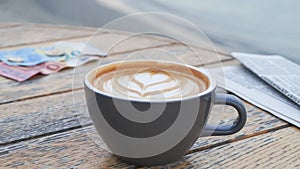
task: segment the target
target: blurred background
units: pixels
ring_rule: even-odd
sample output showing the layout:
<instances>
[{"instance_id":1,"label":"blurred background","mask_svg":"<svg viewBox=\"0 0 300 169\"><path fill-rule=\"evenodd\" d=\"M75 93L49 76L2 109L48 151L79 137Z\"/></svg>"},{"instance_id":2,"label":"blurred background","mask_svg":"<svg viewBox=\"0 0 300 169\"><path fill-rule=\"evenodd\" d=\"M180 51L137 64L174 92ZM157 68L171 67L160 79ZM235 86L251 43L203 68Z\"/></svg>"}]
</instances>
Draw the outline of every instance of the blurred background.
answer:
<instances>
[{"instance_id":1,"label":"blurred background","mask_svg":"<svg viewBox=\"0 0 300 169\"><path fill-rule=\"evenodd\" d=\"M168 0L161 1L155 0L150 1L140 0L133 1L131 0L110 0L108 1L100 0L25 0L19 1L5 0L0 0L0 22L28 22L58 24L85 26L100 27L122 16L138 12L163 12L173 14L186 19L199 27L210 39L215 45L230 52L234 51L267 54L279 54L299 64L300 64L300 1L294 0L275 0L255 0L249 1L233 0L229 1L219 0L209 0L211 1L197 0L190 1ZM174 23L162 24L166 21L156 21L158 22L149 24L161 24L160 26L169 29L179 30L188 36L194 34L183 25Z\"/></svg>"}]
</instances>

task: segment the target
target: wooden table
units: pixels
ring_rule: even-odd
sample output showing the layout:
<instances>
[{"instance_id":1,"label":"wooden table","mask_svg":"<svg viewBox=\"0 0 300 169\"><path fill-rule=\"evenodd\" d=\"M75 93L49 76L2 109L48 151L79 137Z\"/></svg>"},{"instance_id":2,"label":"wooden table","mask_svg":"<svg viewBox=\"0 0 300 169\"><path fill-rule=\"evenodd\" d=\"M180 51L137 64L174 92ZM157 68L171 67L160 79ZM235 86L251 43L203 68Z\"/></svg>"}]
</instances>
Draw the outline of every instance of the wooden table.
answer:
<instances>
[{"instance_id":1,"label":"wooden table","mask_svg":"<svg viewBox=\"0 0 300 169\"><path fill-rule=\"evenodd\" d=\"M86 72L97 65L95 63L90 63L81 67L73 79L73 69L69 69L47 76L40 75L28 81L20 83L0 77L0 168L116 168L120 167L135 168L136 166L124 163L119 160L113 155L99 148L87 135L97 137L90 118L81 116L86 105L83 95L82 80ZM186 168L293 168L300 168L300 130L262 110L250 104L245 102L248 118L246 125L241 131L233 135L228 136L199 138L191 149L182 159L176 162L165 167ZM28 46L36 47L49 45L57 41L85 41L97 30L93 28L79 27L46 25L28 24L0 24L0 50L16 49ZM120 60L129 54L133 52L151 49L163 49L175 51L183 59L188 63L195 66L208 65L213 65L218 61L212 59L213 52L202 47L196 48L205 57L204 62L200 62L196 59L185 49L183 45L167 39L144 36L129 39L126 45L121 45L115 48L104 61L110 62ZM98 35L104 42L109 39L114 40L128 36L123 32L107 30ZM240 64L224 52L218 52L224 65ZM234 112L231 108L226 108L224 119L232 120ZM75 100L76 110L74 110L72 98L80 98Z\"/></svg>"}]
</instances>

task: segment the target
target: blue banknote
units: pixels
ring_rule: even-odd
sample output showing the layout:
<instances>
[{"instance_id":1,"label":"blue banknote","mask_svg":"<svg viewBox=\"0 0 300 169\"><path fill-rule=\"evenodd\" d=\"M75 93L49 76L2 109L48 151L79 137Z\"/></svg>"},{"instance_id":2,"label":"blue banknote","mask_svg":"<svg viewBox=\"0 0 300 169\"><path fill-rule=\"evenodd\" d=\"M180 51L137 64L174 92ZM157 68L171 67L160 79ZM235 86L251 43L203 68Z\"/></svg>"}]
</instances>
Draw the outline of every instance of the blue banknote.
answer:
<instances>
[{"instance_id":1,"label":"blue banknote","mask_svg":"<svg viewBox=\"0 0 300 169\"><path fill-rule=\"evenodd\" d=\"M95 47L85 43L75 42L59 42L50 46L39 48L27 47L16 50L4 51L0 51L0 60L8 65L15 66L34 66L45 62L52 61L65 62L69 60L77 58L81 55L88 55L93 56L104 57L108 54L100 50Z\"/></svg>"},{"instance_id":2,"label":"blue banknote","mask_svg":"<svg viewBox=\"0 0 300 169\"><path fill-rule=\"evenodd\" d=\"M18 50L12 51L0 51L0 60L5 63L9 65L18 66L16 65L27 66L32 66L45 62L49 60L49 57L48 57L43 54L37 52L35 48L23 48Z\"/></svg>"}]
</instances>

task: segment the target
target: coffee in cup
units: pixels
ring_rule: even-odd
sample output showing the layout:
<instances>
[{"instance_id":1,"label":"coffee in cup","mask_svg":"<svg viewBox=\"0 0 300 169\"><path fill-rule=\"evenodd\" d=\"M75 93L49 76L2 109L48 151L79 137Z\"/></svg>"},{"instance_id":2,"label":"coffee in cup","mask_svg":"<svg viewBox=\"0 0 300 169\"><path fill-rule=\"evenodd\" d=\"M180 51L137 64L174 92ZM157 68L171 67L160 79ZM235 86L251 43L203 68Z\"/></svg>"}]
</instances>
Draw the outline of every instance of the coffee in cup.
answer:
<instances>
[{"instance_id":1,"label":"coffee in cup","mask_svg":"<svg viewBox=\"0 0 300 169\"><path fill-rule=\"evenodd\" d=\"M127 99L154 100L171 99L175 99L193 96L202 92L207 88L209 82L207 78L201 73L192 69L189 69L183 66L178 65L174 66L173 64L165 63L154 61L137 61L139 62L114 64L109 66L104 69L98 70L95 80L93 84L96 88L105 93L120 97Z\"/></svg>"}]
</instances>

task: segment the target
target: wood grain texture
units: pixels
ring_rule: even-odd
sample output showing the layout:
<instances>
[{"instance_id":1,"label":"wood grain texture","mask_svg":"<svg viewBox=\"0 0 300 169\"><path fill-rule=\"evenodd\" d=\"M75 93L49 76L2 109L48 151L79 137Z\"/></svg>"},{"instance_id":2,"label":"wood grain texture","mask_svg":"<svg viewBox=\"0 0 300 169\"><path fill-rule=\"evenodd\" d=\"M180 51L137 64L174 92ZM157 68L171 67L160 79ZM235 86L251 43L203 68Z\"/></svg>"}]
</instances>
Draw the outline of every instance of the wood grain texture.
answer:
<instances>
[{"instance_id":1,"label":"wood grain texture","mask_svg":"<svg viewBox=\"0 0 300 169\"><path fill-rule=\"evenodd\" d=\"M220 146L185 156L181 162L175 163L168 166L168 167L172 167L201 168L216 168L220 169L233 168L241 169L248 168L280 169L285 168L295 168L295 169L300 167L300 153L299 149L300 145L300 138L299 129L292 127L287 128L253 137L232 143Z\"/></svg>"},{"instance_id":2,"label":"wood grain texture","mask_svg":"<svg viewBox=\"0 0 300 169\"><path fill-rule=\"evenodd\" d=\"M173 42L163 41L153 38L151 39L146 36L142 35L122 34L116 34L105 31L104 32L100 32L95 33L92 37L91 35L87 41L87 42L102 50L106 52L110 55L114 55L124 53L128 53L134 51L138 49L152 48L159 47L165 45L169 45L173 44Z\"/></svg>"},{"instance_id":3,"label":"wood grain texture","mask_svg":"<svg viewBox=\"0 0 300 169\"><path fill-rule=\"evenodd\" d=\"M115 61L139 59L151 59L178 62L194 66L209 65L215 63L215 64L230 60L233 58L226 53L223 54L212 52L208 50L204 50L201 48L195 47L191 47L180 44L175 44L168 46L151 48L137 51L135 52L129 53L126 55L122 55L114 56L113 58L109 58Z\"/></svg>"},{"instance_id":4,"label":"wood grain texture","mask_svg":"<svg viewBox=\"0 0 300 169\"><path fill-rule=\"evenodd\" d=\"M136 168L136 166L127 164L120 161L113 155L100 148L94 141L100 138L93 127L86 108L84 93L82 89L82 79L88 71L100 63L94 62L75 69L68 69L49 76L38 76L26 82L19 83L0 77L0 168ZM228 136L199 138L186 156L179 161L166 166L160 166L152 168L300 168L299 130L254 106L245 102L248 119L245 127L238 133ZM100 62L107 63L127 59L144 58L159 59L183 62L190 65L211 67L220 66L220 61L224 65L240 64L223 52L218 52L219 56L207 48L196 48L197 55L181 44L161 37L135 36L122 32L105 30L89 40L90 43L111 54L111 55ZM95 28L79 28L75 27L31 24L0 24L0 37L4 40L0 42L0 49L15 49L28 45L37 47L47 45L59 40L78 41L86 41ZM221 117L219 118L210 118L208 123L217 124L232 123L237 114L231 107L215 106L210 117ZM85 125L83 130L80 125Z\"/></svg>"},{"instance_id":5,"label":"wood grain texture","mask_svg":"<svg viewBox=\"0 0 300 169\"><path fill-rule=\"evenodd\" d=\"M90 118L85 118L80 114L86 113L85 103L83 90L78 91L65 93L44 97L18 102L0 105L1 114L0 115L0 144L4 144L8 142L13 142L17 140L27 139L36 136L59 131L73 128L80 127L79 118L83 124L87 124L91 123ZM73 97L76 97L75 107L73 107ZM78 100L82 98L82 101ZM74 108L78 108L77 110Z\"/></svg>"},{"instance_id":6,"label":"wood grain texture","mask_svg":"<svg viewBox=\"0 0 300 169\"><path fill-rule=\"evenodd\" d=\"M154 42L159 41L162 43L175 43L175 42L164 37L143 35L143 34L132 36L134 34L132 32L128 32L112 30L104 29L93 27L80 27L76 26L56 25L47 24L17 23L10 24L0 24L0 36L3 44L0 45L0 49L17 49L21 47L29 46L38 47L49 45L54 42L68 40L72 41L74 39L81 39L81 41L88 41L97 45L102 44L98 47L106 46L104 45L111 47L111 44L115 44L119 41L121 41L125 51L126 51L126 44L129 39L133 39L138 40L144 39L153 40ZM108 37L104 36L99 38L99 36L104 34L110 34ZM129 44L129 49L133 45ZM103 44L100 43L103 42Z\"/></svg>"},{"instance_id":7,"label":"wood grain texture","mask_svg":"<svg viewBox=\"0 0 300 169\"><path fill-rule=\"evenodd\" d=\"M208 51L214 53L216 53L220 55L228 55L229 53L229 52L223 49L218 47L210 41L209 42L206 38L206 44L202 46L192 44L184 43L184 41L182 41L163 36L159 36L155 34L151 35L152 34L142 34L138 36L141 36L149 39L153 39L168 42L176 44L183 46L186 46L190 48L191 49L197 48L202 51ZM128 32L116 30L108 30L104 29L101 31L105 32L109 32L115 34L131 35L133 34L132 32Z\"/></svg>"},{"instance_id":8,"label":"wood grain texture","mask_svg":"<svg viewBox=\"0 0 300 169\"><path fill-rule=\"evenodd\" d=\"M19 23L0 23L0 29L3 28L17 27L18 26L22 24Z\"/></svg>"},{"instance_id":9,"label":"wood grain texture","mask_svg":"<svg viewBox=\"0 0 300 169\"><path fill-rule=\"evenodd\" d=\"M93 29L68 26L59 26L51 27L47 25L41 24L19 24L21 25L17 25L8 27L4 27L0 28L0 36L1 40L0 45L0 49L6 48L9 47L27 45L36 44L49 41L55 41L68 39L78 37L84 37L92 35L92 34L95 30Z\"/></svg>"},{"instance_id":10,"label":"wood grain texture","mask_svg":"<svg viewBox=\"0 0 300 169\"><path fill-rule=\"evenodd\" d=\"M88 137L83 129L78 129L67 132L56 134L38 139L31 140L26 142L20 142L16 144L5 147L0 147L0 168L89 168L97 166L98 168L124 166L129 166L126 164L115 164L118 160L113 156L109 153L103 150L98 146Z\"/></svg>"},{"instance_id":11,"label":"wood grain texture","mask_svg":"<svg viewBox=\"0 0 300 169\"><path fill-rule=\"evenodd\" d=\"M91 125L92 123L87 110L85 98L83 90L79 90L77 91L42 97L26 100L18 102L0 105L1 114L0 115L0 145L4 145L9 143L13 143L22 140L31 139L35 137L40 137L47 134L55 133L70 129L78 128L82 125ZM275 128L279 128L287 125L286 123L267 113L247 103L245 103L247 110L248 119L246 125L242 131L234 135L223 137L211 137L203 139L199 138L192 148L195 151L211 147L227 142L231 142L244 137L247 137L267 132ZM215 106L208 123L213 124L219 124L232 123L236 116L234 109L222 106Z\"/></svg>"},{"instance_id":12,"label":"wood grain texture","mask_svg":"<svg viewBox=\"0 0 300 169\"><path fill-rule=\"evenodd\" d=\"M93 138L91 135L96 135L91 127L83 129L79 129L31 140L17 143L13 145L0 147L0 167L11 168L43 168L47 167L56 168L118 168L122 167L129 168L136 168L136 166L124 163L116 157L103 149L93 141L97 136ZM287 128L268 133L212 148L186 155L178 161L165 166L151 167L154 168L280 168L298 168L300 164L299 141L300 137L299 130L292 127Z\"/></svg>"}]
</instances>

